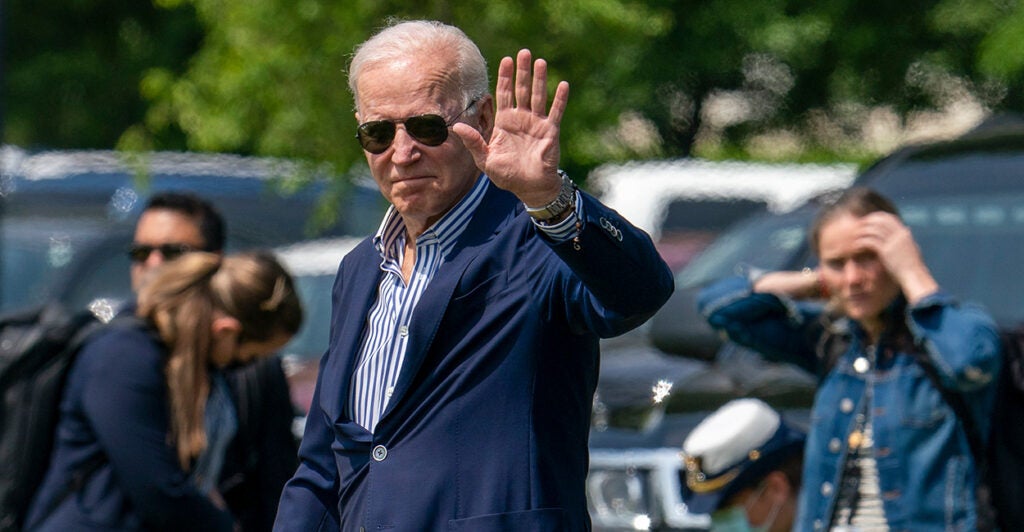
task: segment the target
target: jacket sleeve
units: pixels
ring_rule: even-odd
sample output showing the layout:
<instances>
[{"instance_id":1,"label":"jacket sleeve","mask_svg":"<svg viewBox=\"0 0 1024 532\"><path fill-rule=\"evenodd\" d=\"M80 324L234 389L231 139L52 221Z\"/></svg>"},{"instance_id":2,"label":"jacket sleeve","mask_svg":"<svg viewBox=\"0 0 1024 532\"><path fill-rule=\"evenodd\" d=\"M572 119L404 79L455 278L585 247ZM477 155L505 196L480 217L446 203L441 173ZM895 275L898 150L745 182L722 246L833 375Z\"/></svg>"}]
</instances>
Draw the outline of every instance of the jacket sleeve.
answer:
<instances>
[{"instance_id":1,"label":"jacket sleeve","mask_svg":"<svg viewBox=\"0 0 1024 532\"><path fill-rule=\"evenodd\" d=\"M967 392L981 389L995 382L1001 363L1001 346L998 330L992 318L976 305L960 305L948 294L940 292L926 297L908 309L908 325L918 344L922 345L937 370L943 385L949 389Z\"/></svg>"},{"instance_id":2,"label":"jacket sleeve","mask_svg":"<svg viewBox=\"0 0 1024 532\"><path fill-rule=\"evenodd\" d=\"M726 334L730 340L759 352L769 359L795 364L813 373L819 372L819 359L816 350L820 329L818 322L819 311L772 294L753 292L751 282L744 277L737 276L724 279L705 287L698 296L698 308L711 327Z\"/></svg>"},{"instance_id":3,"label":"jacket sleeve","mask_svg":"<svg viewBox=\"0 0 1024 532\"><path fill-rule=\"evenodd\" d=\"M299 466L293 477L288 481L282 493L274 526L274 531L317 532L337 531L339 527L339 517L337 513L338 495L338 485L337 470L331 445L334 440L334 432L319 405L325 356L321 363L318 377L299 450Z\"/></svg>"},{"instance_id":4,"label":"jacket sleeve","mask_svg":"<svg viewBox=\"0 0 1024 532\"><path fill-rule=\"evenodd\" d=\"M190 482L178 461L175 448L168 444L169 424L169 408L163 369L163 355L151 345L127 334L110 334L102 341L87 346L80 356L89 356L85 351L94 349L97 361L86 374L82 397L82 407L111 466L118 481L150 529L183 530L233 530L233 518L228 512L218 508Z\"/></svg>"},{"instance_id":5,"label":"jacket sleeve","mask_svg":"<svg viewBox=\"0 0 1024 532\"><path fill-rule=\"evenodd\" d=\"M565 312L569 317L569 323L580 329L592 331L603 338L621 334L640 325L653 315L670 297L674 289L674 281L671 271L659 254L649 236L613 210L605 206L588 194L580 192L583 217L577 240L551 243L551 247L574 275L563 279Z\"/></svg>"}]
</instances>

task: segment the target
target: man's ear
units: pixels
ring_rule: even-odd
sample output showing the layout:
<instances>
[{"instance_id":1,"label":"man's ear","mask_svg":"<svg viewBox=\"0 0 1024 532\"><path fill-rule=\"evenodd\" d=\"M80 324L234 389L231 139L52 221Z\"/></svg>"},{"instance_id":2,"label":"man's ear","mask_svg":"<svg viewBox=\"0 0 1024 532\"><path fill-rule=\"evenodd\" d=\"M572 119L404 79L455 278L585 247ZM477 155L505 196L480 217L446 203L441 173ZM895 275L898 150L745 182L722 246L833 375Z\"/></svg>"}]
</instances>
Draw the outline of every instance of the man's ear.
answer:
<instances>
[{"instance_id":1,"label":"man's ear","mask_svg":"<svg viewBox=\"0 0 1024 532\"><path fill-rule=\"evenodd\" d=\"M212 325L212 333L215 338L223 338L229 335L238 335L241 331L241 324L236 318L228 316L221 316L214 319Z\"/></svg>"},{"instance_id":2,"label":"man's ear","mask_svg":"<svg viewBox=\"0 0 1024 532\"><path fill-rule=\"evenodd\" d=\"M481 98L477 104L477 113L478 129L485 142L489 143L493 131L494 123L494 100L492 95L488 94Z\"/></svg>"}]
</instances>

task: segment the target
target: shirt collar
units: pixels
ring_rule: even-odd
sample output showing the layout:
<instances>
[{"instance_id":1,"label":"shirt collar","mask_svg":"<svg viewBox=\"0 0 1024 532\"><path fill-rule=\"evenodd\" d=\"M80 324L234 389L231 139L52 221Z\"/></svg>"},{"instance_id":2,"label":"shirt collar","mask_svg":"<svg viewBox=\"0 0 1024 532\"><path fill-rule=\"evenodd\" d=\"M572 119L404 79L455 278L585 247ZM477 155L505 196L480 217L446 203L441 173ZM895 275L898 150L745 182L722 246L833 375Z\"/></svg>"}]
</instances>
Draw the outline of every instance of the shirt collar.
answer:
<instances>
[{"instance_id":1,"label":"shirt collar","mask_svg":"<svg viewBox=\"0 0 1024 532\"><path fill-rule=\"evenodd\" d=\"M455 242L468 226L474 212L481 202L489 186L489 179L481 173L472 189L451 209L417 238L417 244L430 244L439 243L443 256L454 247ZM397 258L399 242L404 242L405 228L404 220L392 204L387 210L373 240L374 245L383 258Z\"/></svg>"}]
</instances>

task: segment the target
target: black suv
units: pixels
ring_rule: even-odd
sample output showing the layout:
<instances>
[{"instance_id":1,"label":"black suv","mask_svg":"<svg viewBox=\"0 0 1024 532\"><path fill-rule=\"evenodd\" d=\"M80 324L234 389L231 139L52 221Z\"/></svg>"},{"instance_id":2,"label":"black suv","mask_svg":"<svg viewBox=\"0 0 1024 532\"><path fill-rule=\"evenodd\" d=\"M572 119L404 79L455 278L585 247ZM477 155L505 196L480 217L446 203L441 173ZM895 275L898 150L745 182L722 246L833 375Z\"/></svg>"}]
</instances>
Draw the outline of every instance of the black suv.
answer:
<instances>
[{"instance_id":1,"label":"black suv","mask_svg":"<svg viewBox=\"0 0 1024 532\"><path fill-rule=\"evenodd\" d=\"M713 332L696 312L695 295L706 282L737 272L736 268L796 269L816 263L803 237L817 207L812 204L787 215L754 217L725 233L677 275L677 290L667 305L651 320L650 341L656 348L625 353L621 360L604 360L591 445L593 461L588 487L595 530L651 529L656 530L703 529L709 518L688 513L680 498L679 449L686 435L699 420L729 399L744 396L762 397L797 423L805 423L816 383L815 378L793 367L765 363L758 355L727 342ZM873 164L856 179L855 184L871 187L895 201L935 277L947 292L985 306L1002 328L1024 325L1024 280L1019 274L1024 252L1024 164L1024 119L999 117L955 140L903 148ZM631 389L631 395L612 390Z\"/></svg>"}]
</instances>

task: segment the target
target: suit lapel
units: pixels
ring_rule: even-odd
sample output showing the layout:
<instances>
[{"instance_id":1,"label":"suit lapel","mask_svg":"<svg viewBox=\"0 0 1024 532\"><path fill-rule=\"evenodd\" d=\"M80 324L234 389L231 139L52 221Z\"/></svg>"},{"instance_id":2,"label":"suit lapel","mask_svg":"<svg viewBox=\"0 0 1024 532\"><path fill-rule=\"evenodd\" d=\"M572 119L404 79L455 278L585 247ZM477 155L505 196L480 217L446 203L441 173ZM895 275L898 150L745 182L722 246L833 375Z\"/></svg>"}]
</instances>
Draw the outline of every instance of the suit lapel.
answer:
<instances>
[{"instance_id":1,"label":"suit lapel","mask_svg":"<svg viewBox=\"0 0 1024 532\"><path fill-rule=\"evenodd\" d=\"M340 286L336 288L335 301L345 302L343 309L332 305L333 328L327 363L322 369L321 405L331 405L325 411L333 414L336 422L346 418L343 406L347 400L354 366L359 353L359 344L370 309L375 300L382 273L380 266L380 255L369 238L347 257L344 265L345 273Z\"/></svg>"}]
</instances>

